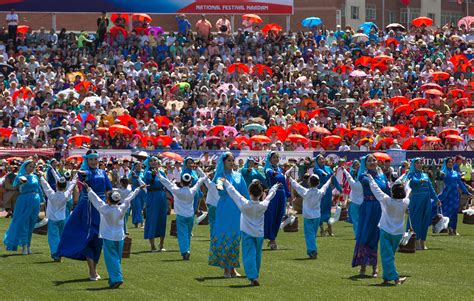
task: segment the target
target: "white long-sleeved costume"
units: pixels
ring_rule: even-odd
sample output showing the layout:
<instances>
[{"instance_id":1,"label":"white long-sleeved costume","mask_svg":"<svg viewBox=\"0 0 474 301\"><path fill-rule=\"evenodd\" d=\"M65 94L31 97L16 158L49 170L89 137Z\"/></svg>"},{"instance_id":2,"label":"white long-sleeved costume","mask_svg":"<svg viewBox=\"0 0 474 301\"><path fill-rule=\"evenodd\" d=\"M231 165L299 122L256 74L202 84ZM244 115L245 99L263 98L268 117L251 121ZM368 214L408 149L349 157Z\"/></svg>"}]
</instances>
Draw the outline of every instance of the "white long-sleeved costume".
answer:
<instances>
[{"instance_id":1,"label":"white long-sleeved costume","mask_svg":"<svg viewBox=\"0 0 474 301\"><path fill-rule=\"evenodd\" d=\"M328 188L331 184L331 181L327 181L319 190L317 187L311 188L306 188L290 177L291 187L296 190L299 195L303 198L303 217L308 219L312 219L321 217L320 204L321 200L325 194Z\"/></svg>"},{"instance_id":2,"label":"white long-sleeved costume","mask_svg":"<svg viewBox=\"0 0 474 301\"><path fill-rule=\"evenodd\" d=\"M363 190L362 185L359 180L354 179L350 173L346 170L344 168L344 174L345 174L351 188L350 197L350 201L355 204L357 205L361 205L363 201Z\"/></svg>"},{"instance_id":3,"label":"white long-sleeved costume","mask_svg":"<svg viewBox=\"0 0 474 301\"><path fill-rule=\"evenodd\" d=\"M74 188L77 182L77 175L68 183L65 191L54 191L46 180L42 177L40 178L40 182L45 194L48 198L47 206L46 211L46 215L50 220L55 221L65 220L66 218L65 214L66 210L66 203L70 198L72 194Z\"/></svg>"},{"instance_id":4,"label":"white long-sleeved costume","mask_svg":"<svg viewBox=\"0 0 474 301\"><path fill-rule=\"evenodd\" d=\"M379 228L392 235L396 235L403 234L405 230L404 224L405 218L405 213L408 207L410 201L409 196L411 189L408 181L405 186L406 197L402 200L393 198L384 193L379 187L372 177L369 177L369 182L371 190L374 195L381 204L382 212L381 218L379 224Z\"/></svg>"},{"instance_id":5,"label":"white long-sleeved costume","mask_svg":"<svg viewBox=\"0 0 474 301\"><path fill-rule=\"evenodd\" d=\"M99 211L101 218L99 229L99 237L105 239L113 241L120 241L125 238L124 227L124 216L130 206L130 202L137 196L141 188L136 188L126 199L122 200L120 204L116 204L110 205L106 204L101 198L97 196L93 190L89 186L88 193L88 197L91 202L95 208Z\"/></svg>"},{"instance_id":6,"label":"white long-sleeved costume","mask_svg":"<svg viewBox=\"0 0 474 301\"><path fill-rule=\"evenodd\" d=\"M264 215L267 209L270 202L274 197L278 188L277 184L272 187L269 191L265 199L261 203L257 200L248 200L237 191L229 182L225 181L224 185L229 195L237 206L241 212L240 225L241 231L251 236L256 237L264 237Z\"/></svg>"},{"instance_id":7,"label":"white long-sleeved costume","mask_svg":"<svg viewBox=\"0 0 474 301\"><path fill-rule=\"evenodd\" d=\"M191 187L179 187L175 184L170 181L159 173L157 175L161 183L173 194L174 198L174 209L176 214L185 217L190 217L194 216L194 210L193 206L195 193L197 193L201 185L206 179L206 177L199 178L199 179L195 185Z\"/></svg>"}]
</instances>

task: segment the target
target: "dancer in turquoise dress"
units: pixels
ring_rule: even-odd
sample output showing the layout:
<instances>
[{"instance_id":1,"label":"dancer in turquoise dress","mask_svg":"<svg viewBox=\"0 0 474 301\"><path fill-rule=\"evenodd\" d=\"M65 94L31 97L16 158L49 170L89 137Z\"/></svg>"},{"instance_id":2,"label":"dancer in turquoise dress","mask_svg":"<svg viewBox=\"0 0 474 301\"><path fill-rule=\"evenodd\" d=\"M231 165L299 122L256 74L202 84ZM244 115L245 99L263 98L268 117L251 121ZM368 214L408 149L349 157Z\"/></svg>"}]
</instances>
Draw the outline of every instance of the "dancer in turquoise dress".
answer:
<instances>
[{"instance_id":1,"label":"dancer in turquoise dress","mask_svg":"<svg viewBox=\"0 0 474 301\"><path fill-rule=\"evenodd\" d=\"M264 185L266 181L265 177L259 172L257 168L255 168L255 160L252 158L248 158L245 163L242 169L241 168L241 173L243 176L247 186L251 184L253 180L258 180Z\"/></svg>"},{"instance_id":2,"label":"dancer in turquoise dress","mask_svg":"<svg viewBox=\"0 0 474 301\"><path fill-rule=\"evenodd\" d=\"M189 157L186 157L184 161L183 167L181 171L181 177L185 174L190 174L192 178L192 181L190 185L191 186L195 185L199 179L198 173L197 172L194 168L194 162L193 158ZM193 205L194 211L196 214L199 208L199 200L202 198L203 194L199 187L199 189L195 196L194 197L194 201Z\"/></svg>"},{"instance_id":3,"label":"dancer in turquoise dress","mask_svg":"<svg viewBox=\"0 0 474 301\"><path fill-rule=\"evenodd\" d=\"M142 229L144 221L143 211L146 201L146 192L142 189L138 194L131 202L132 222L136 228L140 227ZM140 179L143 179L144 175L144 171L142 169L141 162L134 162L128 176L130 182L132 186L132 191L141 186Z\"/></svg>"},{"instance_id":4,"label":"dancer in turquoise dress","mask_svg":"<svg viewBox=\"0 0 474 301\"><path fill-rule=\"evenodd\" d=\"M319 188L321 189L324 184L329 180L332 180L331 184L339 191L342 192L342 188L336 178L334 177L331 178L332 174L334 173L330 167L326 165L326 160L323 155L319 154L315 159L314 174L318 175L320 179L320 183ZM321 201L321 209L320 232L323 237L326 232L323 226L323 222L327 223L327 235L333 236L332 226L328 222L331 215L332 201L332 186L326 192L326 193Z\"/></svg>"},{"instance_id":5,"label":"dancer in turquoise dress","mask_svg":"<svg viewBox=\"0 0 474 301\"><path fill-rule=\"evenodd\" d=\"M432 221L432 200L440 205L438 197L434 189L428 174L422 172L423 165L422 158L416 158L411 161L410 169L405 178L410 181L411 194L410 197L409 212L412 226L416 234L417 241L416 242L416 246L417 250L427 250L425 243L427 236L428 229ZM407 223L407 229L410 227Z\"/></svg>"},{"instance_id":6,"label":"dancer in turquoise dress","mask_svg":"<svg viewBox=\"0 0 474 301\"><path fill-rule=\"evenodd\" d=\"M246 184L241 174L233 171L234 164L234 156L229 152L225 152L219 159L215 174L213 181L218 189L220 198L217 204L215 225L211 237L211 241L209 257L209 265L224 268L224 277L228 278L241 276L234 269L239 267L240 247L241 236L240 231L240 212L237 206L224 188L222 182L218 180L224 177L241 195L248 199L249 196Z\"/></svg>"},{"instance_id":7,"label":"dancer in turquoise dress","mask_svg":"<svg viewBox=\"0 0 474 301\"><path fill-rule=\"evenodd\" d=\"M150 186L147 188L146 209L146 215L147 219L145 225L144 238L149 240L152 253L158 250L155 245L155 238L160 237L160 243L158 251L164 252L164 241L165 237L168 207L168 202L166 197L165 188L162 184L157 176L158 171L163 177L167 177L162 170L158 170L158 158L151 156L145 162L145 183Z\"/></svg>"},{"instance_id":8,"label":"dancer in turquoise dress","mask_svg":"<svg viewBox=\"0 0 474 301\"><path fill-rule=\"evenodd\" d=\"M40 208L40 203L44 202L44 198L39 179L34 173L36 165L32 160L26 160L21 166L19 171L13 183L13 187L19 186L20 193L17 197L12 221L4 237L4 241L3 242L6 247L7 251L16 251L18 246L22 246L22 254L27 255L32 253L30 248L34 227L37 221Z\"/></svg>"},{"instance_id":9,"label":"dancer in turquoise dress","mask_svg":"<svg viewBox=\"0 0 474 301\"><path fill-rule=\"evenodd\" d=\"M280 159L278 153L272 150L267 156L264 168L266 179L267 187L271 187L279 182L281 184L278 189L275 197L271 200L267 210L265 213L264 238L269 240L268 246L273 250L278 248L276 240L285 211L287 198L291 196L283 171L278 164Z\"/></svg>"},{"instance_id":10,"label":"dancer in turquoise dress","mask_svg":"<svg viewBox=\"0 0 474 301\"><path fill-rule=\"evenodd\" d=\"M360 271L360 275L365 275L367 264L373 267L372 277L378 277L377 260L378 245L380 236L379 223L381 216L381 207L370 187L368 176L369 173L382 191L390 197L391 193L389 186L388 181L384 174L377 167L377 159L372 155L368 155L362 158L358 174L358 178L362 186L364 198L361 207L360 205L358 231L356 237L356 243L352 263L352 267L361 266Z\"/></svg>"},{"instance_id":11,"label":"dancer in turquoise dress","mask_svg":"<svg viewBox=\"0 0 474 301\"><path fill-rule=\"evenodd\" d=\"M458 190L459 188L466 194L470 195L470 193L465 185L461 180L461 176L458 172L453 169L454 164L454 160L451 158L446 158L443 163L441 171L441 176L443 180L445 185L443 191L438 197L442 204L443 214L450 218L448 227L449 235L459 235L457 232L457 220L460 203L460 194Z\"/></svg>"}]
</instances>

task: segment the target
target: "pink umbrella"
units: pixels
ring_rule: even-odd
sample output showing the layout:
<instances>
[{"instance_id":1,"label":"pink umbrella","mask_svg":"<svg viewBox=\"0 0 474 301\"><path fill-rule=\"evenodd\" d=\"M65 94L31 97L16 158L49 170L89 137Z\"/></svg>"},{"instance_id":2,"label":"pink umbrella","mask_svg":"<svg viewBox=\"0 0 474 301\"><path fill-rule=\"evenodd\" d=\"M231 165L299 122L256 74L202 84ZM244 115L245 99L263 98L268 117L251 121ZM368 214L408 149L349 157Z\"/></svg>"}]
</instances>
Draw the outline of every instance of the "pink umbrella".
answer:
<instances>
[{"instance_id":1,"label":"pink umbrella","mask_svg":"<svg viewBox=\"0 0 474 301\"><path fill-rule=\"evenodd\" d=\"M474 17L472 16L467 16L460 19L457 24L460 29L463 25L469 30L472 24L473 22L474 24Z\"/></svg>"},{"instance_id":2,"label":"pink umbrella","mask_svg":"<svg viewBox=\"0 0 474 301\"><path fill-rule=\"evenodd\" d=\"M233 84L231 83L226 83L222 84L215 90L219 93L225 93L230 90L230 86L233 86L231 87L235 88Z\"/></svg>"},{"instance_id":3,"label":"pink umbrella","mask_svg":"<svg viewBox=\"0 0 474 301\"><path fill-rule=\"evenodd\" d=\"M364 71L360 70L356 70L352 71L349 75L352 77L366 77L367 75Z\"/></svg>"},{"instance_id":4,"label":"pink umbrella","mask_svg":"<svg viewBox=\"0 0 474 301\"><path fill-rule=\"evenodd\" d=\"M163 31L162 27L158 26L152 26L154 27L150 27L148 33L151 35L155 36L155 37L159 35L160 34L164 34L164 29Z\"/></svg>"}]
</instances>

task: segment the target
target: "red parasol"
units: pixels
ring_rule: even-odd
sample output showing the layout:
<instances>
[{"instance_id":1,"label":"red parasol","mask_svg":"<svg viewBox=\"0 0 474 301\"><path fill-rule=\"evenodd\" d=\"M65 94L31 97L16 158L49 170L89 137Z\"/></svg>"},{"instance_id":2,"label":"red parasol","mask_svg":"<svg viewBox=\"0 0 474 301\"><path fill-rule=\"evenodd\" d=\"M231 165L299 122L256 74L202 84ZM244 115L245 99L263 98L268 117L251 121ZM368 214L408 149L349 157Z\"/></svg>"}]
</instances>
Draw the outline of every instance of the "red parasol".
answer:
<instances>
[{"instance_id":1,"label":"red parasol","mask_svg":"<svg viewBox=\"0 0 474 301\"><path fill-rule=\"evenodd\" d=\"M393 144L394 140L393 138L384 138L380 140L377 144L375 149L378 150L379 150L382 145L382 144L386 144L386 146L387 148L391 146Z\"/></svg>"},{"instance_id":2,"label":"red parasol","mask_svg":"<svg viewBox=\"0 0 474 301\"><path fill-rule=\"evenodd\" d=\"M415 126L417 126L418 123L421 123L421 127L426 127L427 125L427 120L422 116L416 116L412 118L411 117L410 122Z\"/></svg>"},{"instance_id":3,"label":"red parasol","mask_svg":"<svg viewBox=\"0 0 474 301\"><path fill-rule=\"evenodd\" d=\"M382 161L393 161L392 157L389 155L385 153L379 152L375 152L372 154L377 160Z\"/></svg>"},{"instance_id":4,"label":"red parasol","mask_svg":"<svg viewBox=\"0 0 474 301\"><path fill-rule=\"evenodd\" d=\"M160 154L160 156L171 159L172 160L182 162L184 161L184 158L180 155L176 153L172 152L164 152Z\"/></svg>"},{"instance_id":5,"label":"red parasol","mask_svg":"<svg viewBox=\"0 0 474 301\"><path fill-rule=\"evenodd\" d=\"M109 132L109 128L107 127L98 127L94 130L101 135L105 134L105 132Z\"/></svg>"},{"instance_id":6,"label":"red parasol","mask_svg":"<svg viewBox=\"0 0 474 301\"><path fill-rule=\"evenodd\" d=\"M469 134L474 136L474 126L472 126L468 128Z\"/></svg>"},{"instance_id":7,"label":"red parasol","mask_svg":"<svg viewBox=\"0 0 474 301\"><path fill-rule=\"evenodd\" d=\"M260 76L264 74L269 74L271 77L273 74L273 72L271 68L265 65L261 64L257 64L252 67L252 74L256 74Z\"/></svg>"},{"instance_id":8,"label":"red parasol","mask_svg":"<svg viewBox=\"0 0 474 301\"><path fill-rule=\"evenodd\" d=\"M395 47L398 46L399 42L397 39L393 38L390 38L386 40L386 46L388 47L391 45L389 44L394 44Z\"/></svg>"},{"instance_id":9,"label":"red parasol","mask_svg":"<svg viewBox=\"0 0 474 301\"><path fill-rule=\"evenodd\" d=\"M348 73L352 71L352 68L348 66L344 65L340 66L337 66L333 68L333 72L339 73L342 74Z\"/></svg>"},{"instance_id":10,"label":"red parasol","mask_svg":"<svg viewBox=\"0 0 474 301\"><path fill-rule=\"evenodd\" d=\"M263 21L260 16L259 16L255 14L246 14L242 16L242 19L245 20L250 21L254 23L262 23Z\"/></svg>"},{"instance_id":11,"label":"red parasol","mask_svg":"<svg viewBox=\"0 0 474 301\"><path fill-rule=\"evenodd\" d=\"M326 135L331 135L331 133L328 129L321 127L314 127L310 129L311 134L312 132L316 132L317 134Z\"/></svg>"},{"instance_id":12,"label":"red parasol","mask_svg":"<svg viewBox=\"0 0 474 301\"><path fill-rule=\"evenodd\" d=\"M17 33L19 34L26 35L29 29L29 26L25 25L19 25L21 26L17 26Z\"/></svg>"},{"instance_id":13,"label":"red parasol","mask_svg":"<svg viewBox=\"0 0 474 301\"><path fill-rule=\"evenodd\" d=\"M379 99L375 100L375 99L373 100L369 100L364 102L361 106L364 107L375 107L381 105L383 105L384 104L382 100L377 100Z\"/></svg>"},{"instance_id":14,"label":"red parasol","mask_svg":"<svg viewBox=\"0 0 474 301\"><path fill-rule=\"evenodd\" d=\"M286 141L291 141L289 142L295 143L300 142L304 144L308 143L308 139L301 135L297 134L291 134L287 137Z\"/></svg>"},{"instance_id":15,"label":"red parasol","mask_svg":"<svg viewBox=\"0 0 474 301\"><path fill-rule=\"evenodd\" d=\"M268 34L269 31L272 31L279 32L283 30L283 27L275 23L271 23L266 25L261 29L262 33L267 34Z\"/></svg>"},{"instance_id":16,"label":"red parasol","mask_svg":"<svg viewBox=\"0 0 474 301\"><path fill-rule=\"evenodd\" d=\"M373 136L373 132L370 129L362 127L355 127L351 132L352 135L354 135L354 134L358 136L364 136L368 135Z\"/></svg>"},{"instance_id":17,"label":"red parasol","mask_svg":"<svg viewBox=\"0 0 474 301\"><path fill-rule=\"evenodd\" d=\"M170 136L164 135L160 135L162 136L157 136L155 139L156 143L161 142L162 147L163 146L167 146L171 144L172 142L172 138Z\"/></svg>"},{"instance_id":18,"label":"red parasol","mask_svg":"<svg viewBox=\"0 0 474 301\"><path fill-rule=\"evenodd\" d=\"M296 123L290 126L287 130L288 133L292 133L293 130L297 130L295 131L302 135L306 135L309 131L309 130L308 126L304 123L300 122L301 123ZM331 133L327 130L329 133L329 134Z\"/></svg>"},{"instance_id":19,"label":"red parasol","mask_svg":"<svg viewBox=\"0 0 474 301\"><path fill-rule=\"evenodd\" d=\"M430 118L436 115L436 112L434 110L427 108L421 108L415 111L416 116L417 115L420 116L425 116L425 115L429 117Z\"/></svg>"},{"instance_id":20,"label":"red parasol","mask_svg":"<svg viewBox=\"0 0 474 301\"><path fill-rule=\"evenodd\" d=\"M168 117L164 116L157 116L153 119L157 122L158 127L168 127L171 122L171 121Z\"/></svg>"},{"instance_id":21,"label":"red parasol","mask_svg":"<svg viewBox=\"0 0 474 301\"><path fill-rule=\"evenodd\" d=\"M431 73L431 75L435 81L445 80L449 79L450 75L450 74L446 72L438 71L439 72L435 72Z\"/></svg>"},{"instance_id":22,"label":"red parasol","mask_svg":"<svg viewBox=\"0 0 474 301\"><path fill-rule=\"evenodd\" d=\"M269 137L271 137L273 133L276 133L276 135L280 141L284 141L286 138L288 134L288 133L283 127L279 126L272 126L267 129L266 134Z\"/></svg>"},{"instance_id":23,"label":"red parasol","mask_svg":"<svg viewBox=\"0 0 474 301\"><path fill-rule=\"evenodd\" d=\"M433 24L433 20L431 18L425 17L419 17L413 20L412 21L412 25L416 26L417 27L425 26L427 27L432 25Z\"/></svg>"},{"instance_id":24,"label":"red parasol","mask_svg":"<svg viewBox=\"0 0 474 301\"><path fill-rule=\"evenodd\" d=\"M394 135L400 134L400 132L398 128L390 126L386 126L379 130L380 133L386 133Z\"/></svg>"},{"instance_id":25,"label":"red parasol","mask_svg":"<svg viewBox=\"0 0 474 301\"><path fill-rule=\"evenodd\" d=\"M467 106L471 106L472 105L472 101L468 98L460 98L458 99L453 103L459 107Z\"/></svg>"},{"instance_id":26,"label":"red parasol","mask_svg":"<svg viewBox=\"0 0 474 301\"><path fill-rule=\"evenodd\" d=\"M6 138L10 137L11 133L12 133L12 129L8 128L0 128L0 136L4 137L8 137Z\"/></svg>"},{"instance_id":27,"label":"red parasol","mask_svg":"<svg viewBox=\"0 0 474 301\"><path fill-rule=\"evenodd\" d=\"M247 75L250 71L250 69L247 65L240 63L236 63L229 65L227 68L227 72L230 73L236 72L237 73L247 73Z\"/></svg>"},{"instance_id":28,"label":"red parasol","mask_svg":"<svg viewBox=\"0 0 474 301\"><path fill-rule=\"evenodd\" d=\"M130 115L128 114L124 114L117 117L117 118L120 122L120 124L125 126L128 127L133 126L136 130L138 127L137 120Z\"/></svg>"},{"instance_id":29,"label":"red parasol","mask_svg":"<svg viewBox=\"0 0 474 301\"><path fill-rule=\"evenodd\" d=\"M124 38L127 38L128 34L126 30L124 28L117 26L110 28L110 33L111 37L115 39L120 32L122 34Z\"/></svg>"},{"instance_id":30,"label":"red parasol","mask_svg":"<svg viewBox=\"0 0 474 301\"><path fill-rule=\"evenodd\" d=\"M132 135L132 130L127 127L128 126L120 125L111 125L113 126L109 127L109 132L111 136L113 136L117 133L123 134L126 135Z\"/></svg>"},{"instance_id":31,"label":"red parasol","mask_svg":"<svg viewBox=\"0 0 474 301\"><path fill-rule=\"evenodd\" d=\"M355 66L361 65L367 67L372 63L373 59L372 57L366 56L360 56L355 62Z\"/></svg>"},{"instance_id":32,"label":"red parasol","mask_svg":"<svg viewBox=\"0 0 474 301\"><path fill-rule=\"evenodd\" d=\"M404 113L403 114L409 115L411 113L412 109L410 105L408 104L404 104L406 105L402 105L394 109L394 113L400 114Z\"/></svg>"},{"instance_id":33,"label":"red parasol","mask_svg":"<svg viewBox=\"0 0 474 301\"><path fill-rule=\"evenodd\" d=\"M424 144L425 143L440 143L443 141L439 138L434 136L428 136L423 139Z\"/></svg>"},{"instance_id":34,"label":"red parasol","mask_svg":"<svg viewBox=\"0 0 474 301\"><path fill-rule=\"evenodd\" d=\"M425 94L431 95L442 96L445 94L441 91L437 89L429 89L425 91Z\"/></svg>"},{"instance_id":35,"label":"red parasol","mask_svg":"<svg viewBox=\"0 0 474 301\"><path fill-rule=\"evenodd\" d=\"M417 149L420 150L422 146L422 141L420 138L416 137L411 137L404 142L402 146L402 149L406 150L410 148L412 146L416 144Z\"/></svg>"},{"instance_id":36,"label":"red parasol","mask_svg":"<svg viewBox=\"0 0 474 301\"><path fill-rule=\"evenodd\" d=\"M82 163L84 159L82 156L83 155L73 155L66 158L67 161L76 161L80 163Z\"/></svg>"},{"instance_id":37,"label":"red parasol","mask_svg":"<svg viewBox=\"0 0 474 301\"><path fill-rule=\"evenodd\" d=\"M409 102L407 98L403 96L394 96L389 99L389 103L390 101L393 105L394 106L398 106L408 104Z\"/></svg>"},{"instance_id":38,"label":"red parasol","mask_svg":"<svg viewBox=\"0 0 474 301\"><path fill-rule=\"evenodd\" d=\"M458 114L463 115L473 115L474 113L474 108L465 108L467 109L460 110L458 113Z\"/></svg>"},{"instance_id":39,"label":"red parasol","mask_svg":"<svg viewBox=\"0 0 474 301\"><path fill-rule=\"evenodd\" d=\"M333 130L333 134L343 137L345 136L349 136L351 131L346 128L336 128Z\"/></svg>"},{"instance_id":40,"label":"red parasol","mask_svg":"<svg viewBox=\"0 0 474 301\"><path fill-rule=\"evenodd\" d=\"M402 136L403 138L411 135L412 134L412 130L407 126L402 124L399 124L397 125L394 126L400 131L401 138Z\"/></svg>"},{"instance_id":41,"label":"red parasol","mask_svg":"<svg viewBox=\"0 0 474 301\"><path fill-rule=\"evenodd\" d=\"M442 91L443 90L441 86L435 83L428 83L423 85L419 88L422 90L432 89L436 89L440 91Z\"/></svg>"},{"instance_id":42,"label":"red parasol","mask_svg":"<svg viewBox=\"0 0 474 301\"><path fill-rule=\"evenodd\" d=\"M385 64L391 61L393 61L393 57L387 55L381 54L382 55L378 55L373 58L373 62L377 64L378 63L383 63Z\"/></svg>"},{"instance_id":43,"label":"red parasol","mask_svg":"<svg viewBox=\"0 0 474 301\"><path fill-rule=\"evenodd\" d=\"M91 82L87 81L82 81L75 85L75 88L78 93L79 92L84 91L82 90L88 91L92 88L93 92L94 91L96 90L96 86Z\"/></svg>"},{"instance_id":44,"label":"red parasol","mask_svg":"<svg viewBox=\"0 0 474 301\"><path fill-rule=\"evenodd\" d=\"M410 99L409 104L415 108L417 108L421 106L419 105L424 105L428 103L428 99L424 98L415 98L411 100Z\"/></svg>"},{"instance_id":45,"label":"red parasol","mask_svg":"<svg viewBox=\"0 0 474 301\"><path fill-rule=\"evenodd\" d=\"M463 142L464 140L465 139L461 137L461 136L453 134L449 135L448 135L444 138L447 140L459 142Z\"/></svg>"},{"instance_id":46,"label":"red parasol","mask_svg":"<svg viewBox=\"0 0 474 301\"><path fill-rule=\"evenodd\" d=\"M73 144L78 147L79 146L83 145L85 143L90 143L91 139L89 136L81 135L77 135L69 138L68 141L69 144Z\"/></svg>"},{"instance_id":47,"label":"red parasol","mask_svg":"<svg viewBox=\"0 0 474 301\"><path fill-rule=\"evenodd\" d=\"M124 19L126 25L129 21L129 15L125 13L113 13L112 15L111 13L111 18L110 18L113 24L117 25L117 22L116 22L119 17L123 19Z\"/></svg>"},{"instance_id":48,"label":"red parasol","mask_svg":"<svg viewBox=\"0 0 474 301\"><path fill-rule=\"evenodd\" d=\"M364 139L360 139L357 143L357 144L359 147L363 145L364 143L369 142L371 144L373 143L373 139L371 138L362 138Z\"/></svg>"},{"instance_id":49,"label":"red parasol","mask_svg":"<svg viewBox=\"0 0 474 301\"><path fill-rule=\"evenodd\" d=\"M251 143L252 142L265 143L270 143L271 141L272 140L268 137L263 135L255 135L250 138Z\"/></svg>"},{"instance_id":50,"label":"red parasol","mask_svg":"<svg viewBox=\"0 0 474 301\"><path fill-rule=\"evenodd\" d=\"M450 95L454 97L455 98L462 98L466 97L466 92L464 90L460 89L452 89L447 92L447 95Z\"/></svg>"},{"instance_id":51,"label":"red parasol","mask_svg":"<svg viewBox=\"0 0 474 301\"><path fill-rule=\"evenodd\" d=\"M237 136L234 141L238 143L240 145L243 141L246 145L250 145L250 139L244 136Z\"/></svg>"},{"instance_id":52,"label":"red parasol","mask_svg":"<svg viewBox=\"0 0 474 301\"><path fill-rule=\"evenodd\" d=\"M469 60L466 56L465 54L460 54L452 56L449 60L455 67L465 64L469 62Z\"/></svg>"},{"instance_id":53,"label":"red parasol","mask_svg":"<svg viewBox=\"0 0 474 301\"><path fill-rule=\"evenodd\" d=\"M132 15L132 19L138 21L143 22L150 23L152 22L152 18L147 14L141 13L136 13Z\"/></svg>"},{"instance_id":54,"label":"red parasol","mask_svg":"<svg viewBox=\"0 0 474 301\"><path fill-rule=\"evenodd\" d=\"M329 135L331 136L327 136L322 139L322 143L325 145L329 145L331 142L334 146L335 145L339 144L342 140L343 139L339 136L335 135Z\"/></svg>"},{"instance_id":55,"label":"red parasol","mask_svg":"<svg viewBox=\"0 0 474 301\"><path fill-rule=\"evenodd\" d=\"M459 135L459 130L452 128L450 129L445 129L439 133L439 137L441 137L443 135L447 136L448 135Z\"/></svg>"}]
</instances>

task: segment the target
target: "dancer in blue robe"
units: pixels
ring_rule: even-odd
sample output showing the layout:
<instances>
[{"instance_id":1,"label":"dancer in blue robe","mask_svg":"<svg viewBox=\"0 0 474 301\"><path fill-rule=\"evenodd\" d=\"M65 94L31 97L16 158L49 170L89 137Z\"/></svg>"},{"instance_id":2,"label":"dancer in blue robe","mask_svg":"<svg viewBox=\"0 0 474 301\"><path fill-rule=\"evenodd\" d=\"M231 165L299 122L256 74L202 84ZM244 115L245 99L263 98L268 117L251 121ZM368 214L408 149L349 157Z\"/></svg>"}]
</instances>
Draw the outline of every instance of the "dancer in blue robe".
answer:
<instances>
[{"instance_id":1,"label":"dancer in blue robe","mask_svg":"<svg viewBox=\"0 0 474 301\"><path fill-rule=\"evenodd\" d=\"M131 202L132 222L136 228L138 227L142 228L144 221L143 210L145 206L146 200L146 192L142 189L139 193ZM134 162L128 176L130 182L132 186L132 191L141 186L140 180L144 178L144 172L140 162Z\"/></svg>"},{"instance_id":2,"label":"dancer in blue robe","mask_svg":"<svg viewBox=\"0 0 474 301\"><path fill-rule=\"evenodd\" d=\"M406 180L410 180L411 195L410 196L409 213L412 226L416 234L417 241L416 242L416 246L417 250L427 250L425 243L427 236L428 229L432 221L432 199L439 205L439 199L434 189L428 174L422 172L422 158L414 158L411 162L409 171L406 176ZM410 227L407 223L407 229Z\"/></svg>"},{"instance_id":3,"label":"dancer in blue robe","mask_svg":"<svg viewBox=\"0 0 474 301\"><path fill-rule=\"evenodd\" d=\"M280 159L278 153L272 150L267 156L264 168L266 179L267 187L271 187L277 183L281 183L275 197L271 200L265 215L264 238L269 240L268 246L273 250L278 249L276 240L283 216L285 215L286 204L287 198L291 197L283 170L278 165Z\"/></svg>"},{"instance_id":4,"label":"dancer in blue robe","mask_svg":"<svg viewBox=\"0 0 474 301\"><path fill-rule=\"evenodd\" d=\"M193 158L189 157L186 157L184 161L183 167L181 171L181 177L185 174L190 174L192 178L192 183L189 185L191 186L195 185L199 179L198 173L197 172L194 168L194 162ZM196 214L199 209L199 201L203 196L203 194L200 189L199 189L194 198L194 199L193 207Z\"/></svg>"},{"instance_id":5,"label":"dancer in blue robe","mask_svg":"<svg viewBox=\"0 0 474 301\"><path fill-rule=\"evenodd\" d=\"M245 163L242 169L241 168L241 173L243 176L247 186L251 184L254 179L259 180L262 185L265 185L266 181L265 177L259 172L257 168L253 167L255 166L255 160L251 158L248 158Z\"/></svg>"},{"instance_id":6,"label":"dancer in blue robe","mask_svg":"<svg viewBox=\"0 0 474 301\"><path fill-rule=\"evenodd\" d=\"M352 267L361 266L360 271L361 276L365 274L367 264L373 267L372 277L378 277L377 260L377 255L380 232L378 225L381 217L381 206L372 192L368 178L368 173L372 176L375 182L384 193L391 197L391 193L387 179L377 167L377 159L372 155L368 155L362 158L358 174L358 179L362 185L364 198L362 205L360 206L358 231L356 237L356 243L352 263Z\"/></svg>"},{"instance_id":7,"label":"dancer in blue robe","mask_svg":"<svg viewBox=\"0 0 474 301\"><path fill-rule=\"evenodd\" d=\"M443 191L438 197L442 204L443 214L450 218L448 229L449 235L459 235L457 232L457 220L460 203L460 194L458 190L459 188L466 194L470 195L470 193L465 185L461 179L461 175L457 171L453 169L454 161L452 158L446 158L443 163L441 171L441 176L443 180L445 185Z\"/></svg>"},{"instance_id":8,"label":"dancer in blue robe","mask_svg":"<svg viewBox=\"0 0 474 301\"><path fill-rule=\"evenodd\" d=\"M102 246L102 241L99 237L100 214L93 206L88 197L87 191L82 189L77 206L75 207L65 226L57 251L57 257L65 257L78 260L86 260L89 268L89 279L96 282L100 277L95 270L101 254ZM98 167L98 156L97 152L93 150L88 150L84 158L79 174L79 179L83 182L87 183L92 189L102 200L106 200L106 194L113 189L106 172Z\"/></svg>"},{"instance_id":9,"label":"dancer in blue robe","mask_svg":"<svg viewBox=\"0 0 474 301\"><path fill-rule=\"evenodd\" d=\"M20 193L16 199L16 203L14 209L14 213L12 221L4 237L3 243L6 247L7 251L16 251L18 246L22 246L22 254L27 255L32 253L30 248L34 227L37 221L40 208L40 203L44 202L44 198L39 179L34 173L36 165L32 160L26 160L21 166L19 171L13 183L13 187L19 186Z\"/></svg>"},{"instance_id":10,"label":"dancer in blue robe","mask_svg":"<svg viewBox=\"0 0 474 301\"><path fill-rule=\"evenodd\" d=\"M323 237L326 233L323 226L323 222L327 222L327 235L333 236L332 226L328 222L331 215L332 201L332 186L326 192L326 193L321 201L321 209L320 232ZM329 180L330 180L333 173L332 169L326 165L326 161L323 155L319 154L315 159L314 174L318 175L320 179L320 183L319 188L321 189L324 184ZM342 188L336 178L332 177L331 183L338 191L342 192Z\"/></svg>"},{"instance_id":11,"label":"dancer in blue robe","mask_svg":"<svg viewBox=\"0 0 474 301\"><path fill-rule=\"evenodd\" d=\"M217 204L215 225L211 236L211 240L209 261L209 265L224 268L224 277L228 278L241 276L234 269L240 267L239 259L240 255L240 243L241 239L240 228L240 218L241 214L237 206L224 188L222 183L219 179L224 178L242 195L248 199L249 195L245 181L241 174L233 171L234 164L234 156L229 152L225 152L219 159L215 174L213 181L215 183L219 193L219 200Z\"/></svg>"},{"instance_id":12,"label":"dancer in blue robe","mask_svg":"<svg viewBox=\"0 0 474 301\"><path fill-rule=\"evenodd\" d=\"M165 188L162 184L157 176L158 171L163 177L167 177L162 170L158 170L158 158L151 156L145 162L145 183L148 185L146 199L146 215L147 219L145 224L144 235L144 239L149 239L152 252L159 251L166 251L164 248L164 241L165 237L168 207L168 202L166 197ZM160 242L158 251L155 245L155 238L160 237Z\"/></svg>"}]
</instances>

